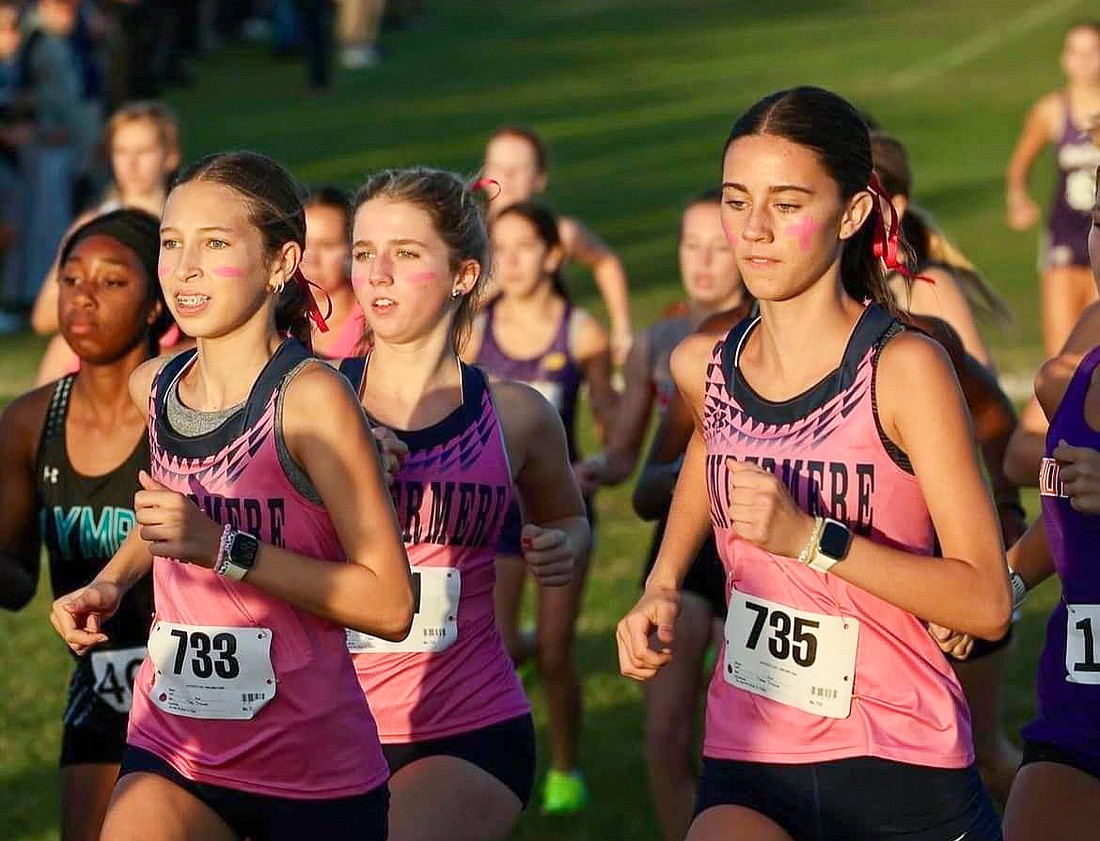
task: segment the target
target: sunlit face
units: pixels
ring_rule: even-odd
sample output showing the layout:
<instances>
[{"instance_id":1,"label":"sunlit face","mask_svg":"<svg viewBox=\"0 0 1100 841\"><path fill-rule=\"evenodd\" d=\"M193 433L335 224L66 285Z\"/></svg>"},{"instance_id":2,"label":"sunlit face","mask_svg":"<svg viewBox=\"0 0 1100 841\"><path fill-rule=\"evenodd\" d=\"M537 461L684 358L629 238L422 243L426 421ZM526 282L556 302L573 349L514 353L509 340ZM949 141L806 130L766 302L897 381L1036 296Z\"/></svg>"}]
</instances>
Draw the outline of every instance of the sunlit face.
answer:
<instances>
[{"instance_id":1,"label":"sunlit face","mask_svg":"<svg viewBox=\"0 0 1100 841\"><path fill-rule=\"evenodd\" d=\"M500 192L492 201L492 206L503 208L515 203L529 200L544 189L546 185L545 174L539 171L536 151L529 141L516 135L504 134L492 139L486 148L483 176L500 184Z\"/></svg>"},{"instance_id":2,"label":"sunlit face","mask_svg":"<svg viewBox=\"0 0 1100 841\"><path fill-rule=\"evenodd\" d=\"M122 123L113 134L110 151L112 171L120 192L125 197L147 195L161 188L168 176L178 164L178 155L166 149L159 130L152 120L142 119Z\"/></svg>"},{"instance_id":3,"label":"sunlit face","mask_svg":"<svg viewBox=\"0 0 1100 841\"><path fill-rule=\"evenodd\" d=\"M215 183L201 180L188 182L174 189L168 197L161 223L161 245L158 272L171 313L185 333L196 338L219 337L234 331L266 308L274 308L273 286L286 280L293 271L265 259L261 233L251 222L242 196L231 188ZM298 256L295 252L289 259L292 264Z\"/></svg>"},{"instance_id":4,"label":"sunlit face","mask_svg":"<svg viewBox=\"0 0 1100 841\"><path fill-rule=\"evenodd\" d=\"M302 270L306 277L330 295L349 284L348 261L350 250L345 214L339 209L328 205L314 204L306 206L306 245L302 261Z\"/></svg>"},{"instance_id":5,"label":"sunlit face","mask_svg":"<svg viewBox=\"0 0 1100 841\"><path fill-rule=\"evenodd\" d=\"M18 51L21 39L19 27L19 14L16 8L11 6L1 6L0 11L0 60L7 61L14 57Z\"/></svg>"},{"instance_id":6,"label":"sunlit face","mask_svg":"<svg viewBox=\"0 0 1100 841\"><path fill-rule=\"evenodd\" d=\"M133 251L110 236L95 234L86 237L76 244L65 263L59 267L59 320L61 332L68 344L80 358L94 364L105 364L119 358L145 340L149 326L157 317L161 306L152 293L155 278L147 277L142 263Z\"/></svg>"},{"instance_id":7,"label":"sunlit face","mask_svg":"<svg viewBox=\"0 0 1100 841\"><path fill-rule=\"evenodd\" d=\"M692 204L683 214L679 250L680 271L684 287L689 299L704 306L719 306L723 309L734 305L740 300L743 286L733 250L722 229L720 204L712 202Z\"/></svg>"},{"instance_id":8,"label":"sunlit face","mask_svg":"<svg viewBox=\"0 0 1100 841\"><path fill-rule=\"evenodd\" d=\"M520 297L531 295L543 285L552 283L551 276L561 263L560 248L552 248L541 238L535 225L517 213L508 213L495 220L490 230L494 259L494 276L501 286L502 294Z\"/></svg>"},{"instance_id":9,"label":"sunlit face","mask_svg":"<svg viewBox=\"0 0 1100 841\"><path fill-rule=\"evenodd\" d=\"M859 193L849 202L842 201L838 187L811 149L772 135L748 135L733 142L724 156L722 226L747 289L762 301L783 300L799 296L840 260L844 240L854 235L870 211L873 201L867 193Z\"/></svg>"},{"instance_id":10,"label":"sunlit face","mask_svg":"<svg viewBox=\"0 0 1100 841\"><path fill-rule=\"evenodd\" d=\"M1100 84L1100 33L1088 26L1078 26L1067 33L1061 55L1062 70L1070 82L1080 84Z\"/></svg>"},{"instance_id":11,"label":"sunlit face","mask_svg":"<svg viewBox=\"0 0 1100 841\"><path fill-rule=\"evenodd\" d=\"M408 201L396 201L384 196L378 196L362 204L355 212L352 237L352 282L357 298L376 341L395 344L419 341L440 332L449 334L457 306L451 291L469 292L477 273L468 278L463 267L453 268L450 250L438 232L428 212Z\"/></svg>"}]
</instances>

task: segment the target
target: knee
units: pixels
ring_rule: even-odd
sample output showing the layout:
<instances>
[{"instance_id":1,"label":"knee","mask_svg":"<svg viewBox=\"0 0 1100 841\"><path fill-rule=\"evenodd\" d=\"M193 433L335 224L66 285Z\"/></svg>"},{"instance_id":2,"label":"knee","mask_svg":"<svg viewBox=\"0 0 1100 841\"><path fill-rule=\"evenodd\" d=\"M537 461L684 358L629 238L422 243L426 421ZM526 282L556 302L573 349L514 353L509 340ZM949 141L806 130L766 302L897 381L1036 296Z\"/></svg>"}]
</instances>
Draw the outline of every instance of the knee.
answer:
<instances>
[{"instance_id":1,"label":"knee","mask_svg":"<svg viewBox=\"0 0 1100 841\"><path fill-rule=\"evenodd\" d=\"M655 714L647 714L645 731L646 735L646 743L651 765L672 766L678 767L683 764L692 742L693 734L692 722L682 714L677 714L668 709Z\"/></svg>"}]
</instances>

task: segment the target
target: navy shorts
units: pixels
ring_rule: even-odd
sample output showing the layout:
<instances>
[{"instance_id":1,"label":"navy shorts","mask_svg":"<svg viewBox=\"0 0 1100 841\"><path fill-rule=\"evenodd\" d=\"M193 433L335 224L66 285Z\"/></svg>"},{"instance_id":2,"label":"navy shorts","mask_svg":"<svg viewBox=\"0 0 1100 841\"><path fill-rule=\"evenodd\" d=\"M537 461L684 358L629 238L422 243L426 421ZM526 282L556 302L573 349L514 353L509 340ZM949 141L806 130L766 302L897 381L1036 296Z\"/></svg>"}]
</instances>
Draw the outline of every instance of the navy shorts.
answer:
<instances>
[{"instance_id":1,"label":"navy shorts","mask_svg":"<svg viewBox=\"0 0 1100 841\"><path fill-rule=\"evenodd\" d=\"M931 841L1002 841L1000 821L975 768L953 769L930 768L869 757L862 757L804 765L761 763L704 758L695 809L696 816L711 807L727 805L741 806L762 814L781 826L796 841Z\"/></svg>"},{"instance_id":2,"label":"navy shorts","mask_svg":"<svg viewBox=\"0 0 1100 841\"><path fill-rule=\"evenodd\" d=\"M437 755L451 756L467 761L490 774L510 789L525 807L529 802L535 779L535 734L531 714L522 716L465 733L438 739L417 742L383 744L383 751L393 775L402 768L420 759Z\"/></svg>"},{"instance_id":3,"label":"navy shorts","mask_svg":"<svg viewBox=\"0 0 1100 841\"><path fill-rule=\"evenodd\" d=\"M126 749L128 714L114 709L96 693L94 676L89 662L81 659L74 670L70 680L66 705L64 713L59 767L81 764L120 764Z\"/></svg>"},{"instance_id":4,"label":"navy shorts","mask_svg":"<svg viewBox=\"0 0 1100 841\"><path fill-rule=\"evenodd\" d=\"M1043 742L1025 739L1024 744L1022 766L1038 762L1051 762L1072 767L1100 780L1100 758L1094 754L1090 756L1088 752L1072 745L1059 745L1049 742Z\"/></svg>"},{"instance_id":5,"label":"navy shorts","mask_svg":"<svg viewBox=\"0 0 1100 841\"><path fill-rule=\"evenodd\" d=\"M218 814L238 837L252 841L300 841L307 838L325 839L329 841L385 841L388 834L389 791L385 783L364 794L324 800L305 800L266 796L194 781L183 776L164 760L152 753L133 746L127 746L119 776L135 772L153 773L169 780L185 790Z\"/></svg>"}]
</instances>

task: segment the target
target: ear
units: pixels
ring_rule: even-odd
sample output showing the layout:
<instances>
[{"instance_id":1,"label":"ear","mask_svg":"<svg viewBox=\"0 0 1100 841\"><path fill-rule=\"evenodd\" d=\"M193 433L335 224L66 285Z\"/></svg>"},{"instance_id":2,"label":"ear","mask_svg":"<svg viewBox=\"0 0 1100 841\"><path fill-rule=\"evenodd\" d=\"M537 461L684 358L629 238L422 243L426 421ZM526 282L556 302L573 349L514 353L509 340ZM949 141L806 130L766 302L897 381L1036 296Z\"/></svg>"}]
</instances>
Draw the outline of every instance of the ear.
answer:
<instances>
[{"instance_id":1,"label":"ear","mask_svg":"<svg viewBox=\"0 0 1100 841\"><path fill-rule=\"evenodd\" d=\"M301 261L303 250L299 244L294 242L287 242L278 251L271 267L268 282L268 288L273 291L281 289L292 279Z\"/></svg>"},{"instance_id":2,"label":"ear","mask_svg":"<svg viewBox=\"0 0 1100 841\"><path fill-rule=\"evenodd\" d=\"M172 150L166 155L165 164L166 173L173 173L180 167L181 161L181 157L178 150Z\"/></svg>"},{"instance_id":3,"label":"ear","mask_svg":"<svg viewBox=\"0 0 1100 841\"><path fill-rule=\"evenodd\" d=\"M147 326L152 326L161 317L164 306L161 301L158 299L153 301L153 303L146 318L146 322Z\"/></svg>"},{"instance_id":4,"label":"ear","mask_svg":"<svg viewBox=\"0 0 1100 841\"><path fill-rule=\"evenodd\" d=\"M559 270L563 264L565 259L565 251L563 245L559 244L552 247L547 253L543 262L543 271L547 274L553 274Z\"/></svg>"},{"instance_id":5,"label":"ear","mask_svg":"<svg viewBox=\"0 0 1100 841\"><path fill-rule=\"evenodd\" d=\"M452 288L452 292L458 292L460 296L465 296L472 292L476 284L481 273L481 266L479 261L470 259L462 262L454 276Z\"/></svg>"},{"instance_id":6,"label":"ear","mask_svg":"<svg viewBox=\"0 0 1100 841\"><path fill-rule=\"evenodd\" d=\"M839 231L839 239L847 240L856 234L869 219L875 207L876 199L869 191L865 190L855 194L849 201L848 205L842 216Z\"/></svg>"},{"instance_id":7,"label":"ear","mask_svg":"<svg viewBox=\"0 0 1100 841\"><path fill-rule=\"evenodd\" d=\"M536 194L540 194L545 191L548 185L548 175L545 171L537 174L534 182L535 192Z\"/></svg>"}]
</instances>

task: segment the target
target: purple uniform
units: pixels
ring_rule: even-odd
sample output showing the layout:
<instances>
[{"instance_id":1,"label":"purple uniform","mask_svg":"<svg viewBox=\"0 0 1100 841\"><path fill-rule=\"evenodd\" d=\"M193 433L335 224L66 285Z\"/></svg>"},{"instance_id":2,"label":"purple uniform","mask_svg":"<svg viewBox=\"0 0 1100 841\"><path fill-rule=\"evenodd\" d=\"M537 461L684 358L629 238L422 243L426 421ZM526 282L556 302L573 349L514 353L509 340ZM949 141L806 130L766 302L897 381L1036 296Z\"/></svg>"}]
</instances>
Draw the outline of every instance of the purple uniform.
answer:
<instances>
[{"instance_id":1,"label":"purple uniform","mask_svg":"<svg viewBox=\"0 0 1100 841\"><path fill-rule=\"evenodd\" d=\"M1100 347L1096 347L1084 358L1074 374L1050 425L1040 478L1042 511L1053 561L1062 585L1062 596L1048 622L1046 641L1040 660L1038 679L1038 717L1022 731L1029 748L1039 745L1062 754L1065 762L1100 777L1100 516L1081 513L1072 508L1059 478L1059 464L1050 455L1062 439L1070 445L1100 449L1100 433L1089 427L1084 416L1084 402L1093 374L1100 363Z\"/></svg>"},{"instance_id":2,"label":"purple uniform","mask_svg":"<svg viewBox=\"0 0 1100 841\"><path fill-rule=\"evenodd\" d=\"M1065 115L1062 133L1055 146L1057 173L1056 183L1047 221L1046 246L1042 259L1043 269L1075 266L1086 267L1090 265L1087 243L1096 184L1096 172L1100 164L1100 150L1073 120L1068 95L1062 95Z\"/></svg>"}]
</instances>

